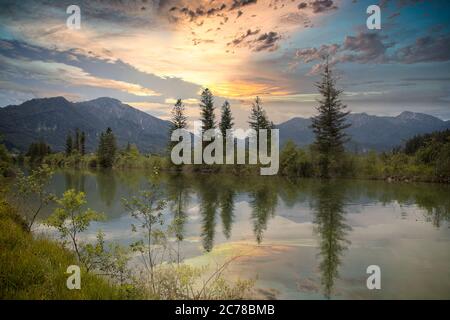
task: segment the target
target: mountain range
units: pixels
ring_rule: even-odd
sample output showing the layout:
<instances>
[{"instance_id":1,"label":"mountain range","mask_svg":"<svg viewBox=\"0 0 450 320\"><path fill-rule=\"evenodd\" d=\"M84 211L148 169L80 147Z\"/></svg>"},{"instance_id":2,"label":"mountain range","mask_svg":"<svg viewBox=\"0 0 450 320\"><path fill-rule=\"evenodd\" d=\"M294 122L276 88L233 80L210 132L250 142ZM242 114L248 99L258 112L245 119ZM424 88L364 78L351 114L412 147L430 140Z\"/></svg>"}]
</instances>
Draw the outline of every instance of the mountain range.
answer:
<instances>
[{"instance_id":1,"label":"mountain range","mask_svg":"<svg viewBox=\"0 0 450 320\"><path fill-rule=\"evenodd\" d=\"M364 152L369 150L384 151L388 151L395 147L400 146L408 139L418 134L421 134L444 130L450 128L450 121L445 121L427 114L404 111L399 115L394 117L369 115L365 113L352 113L348 115L347 120L351 125L346 131L350 138L347 148L353 151ZM311 119L295 117L289 120L276 126L280 131L280 142L282 146L286 141L291 140L299 146L305 146L311 144L314 140L314 135L311 129Z\"/></svg>"},{"instance_id":2,"label":"mountain range","mask_svg":"<svg viewBox=\"0 0 450 320\"><path fill-rule=\"evenodd\" d=\"M136 109L115 99L105 97L83 102L71 102L62 97L33 99L18 105L10 105L0 109L0 132L7 147L14 150L26 151L30 144L41 139L47 142L54 151L64 151L67 133L74 133L76 128L86 133L86 148L88 152L93 152L96 148L101 132L111 127L117 139L119 146L124 147L128 143L135 143L142 152L151 153L160 153L164 151L168 138L169 122L158 118ZM348 121L352 125L347 131L351 139L347 146L350 150L363 152L371 149L379 151L385 151L400 145L407 139L417 134L433 132L450 128L450 121L445 121L430 115L406 111L395 117L369 115L365 113L359 113L349 114ZM314 135L310 127L312 119L296 117L276 126L280 131L280 141L283 145L287 140L292 140L299 146L305 146L311 144L314 140Z\"/></svg>"},{"instance_id":3,"label":"mountain range","mask_svg":"<svg viewBox=\"0 0 450 320\"><path fill-rule=\"evenodd\" d=\"M155 153L159 153L163 151L167 142L170 123L150 115L112 98L100 98L89 101L73 103L62 97L32 99L20 105L11 105L0 109L0 132L8 149L17 149L25 152L30 144L41 139L47 142L53 151L64 151L66 138L69 132L73 134L76 128L86 133L86 151L91 152L96 149L101 132L111 127L116 137L119 146L125 146L128 142L136 144L141 151Z\"/></svg>"}]
</instances>

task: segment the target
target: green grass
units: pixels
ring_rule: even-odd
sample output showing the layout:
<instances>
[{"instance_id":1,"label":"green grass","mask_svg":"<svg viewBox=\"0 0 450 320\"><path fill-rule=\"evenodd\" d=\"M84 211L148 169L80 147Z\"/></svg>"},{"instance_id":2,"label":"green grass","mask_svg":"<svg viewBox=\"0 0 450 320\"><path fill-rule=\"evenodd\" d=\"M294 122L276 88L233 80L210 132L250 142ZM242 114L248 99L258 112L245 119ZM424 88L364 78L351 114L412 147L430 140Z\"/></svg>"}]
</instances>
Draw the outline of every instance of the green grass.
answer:
<instances>
[{"instance_id":1,"label":"green grass","mask_svg":"<svg viewBox=\"0 0 450 320\"><path fill-rule=\"evenodd\" d=\"M81 290L69 290L66 286L67 275L66 270L69 265L77 265L75 255L56 242L42 237L35 237L30 233L26 231L24 223L13 207L1 199L0 204L0 299L111 299L120 299L128 297L119 287L109 283L106 279L96 275L87 273L82 269L81 276Z\"/></svg>"}]
</instances>

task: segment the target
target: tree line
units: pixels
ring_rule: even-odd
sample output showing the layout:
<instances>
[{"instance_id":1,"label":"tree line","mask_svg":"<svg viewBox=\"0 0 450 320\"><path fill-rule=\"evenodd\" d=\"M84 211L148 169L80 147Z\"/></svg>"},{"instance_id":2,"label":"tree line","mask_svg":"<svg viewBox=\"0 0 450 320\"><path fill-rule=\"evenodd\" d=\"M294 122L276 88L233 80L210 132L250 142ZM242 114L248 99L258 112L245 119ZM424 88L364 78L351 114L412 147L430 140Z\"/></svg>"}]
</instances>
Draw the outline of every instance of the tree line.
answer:
<instances>
[{"instance_id":1,"label":"tree line","mask_svg":"<svg viewBox=\"0 0 450 320\"><path fill-rule=\"evenodd\" d=\"M221 113L219 122L217 122L215 112L216 108L214 104L214 96L210 90L207 88L202 91L200 98L200 120L202 124L201 129L201 134L211 129L219 129L223 137L226 138L227 130L233 129L234 125L230 102L225 100L221 107ZM252 104L251 113L248 121L249 127L257 132L262 129L274 129L274 124L269 119L266 112L262 106L262 100L257 96ZM171 124L169 132L169 137L176 129L187 129L188 125L185 113L185 106L182 101L182 99L178 99L172 109ZM173 141L169 141L169 146L173 145Z\"/></svg>"},{"instance_id":2,"label":"tree line","mask_svg":"<svg viewBox=\"0 0 450 320\"><path fill-rule=\"evenodd\" d=\"M318 114L312 118L312 128L315 135L315 141L313 146L319 155L320 176L324 178L329 178L331 174L330 169L332 163L341 157L345 150L344 145L349 139L345 131L351 125L346 122L346 118L349 112L345 111L346 107L339 98L343 91L336 88L337 79L334 75L327 57L324 62L321 79L316 85L321 97L318 101L317 112ZM214 97L211 91L207 88L202 91L200 99L200 119L202 123L201 134L210 129L214 129L219 128L224 140L226 137L226 131L234 126L230 103L226 100L221 107L221 115L219 123L216 122L215 115ZM270 130L275 128L273 122L269 120L266 112L262 106L262 100L257 96L252 104L248 123L250 128L257 132L257 140L259 146L259 131L262 129ZM185 107L181 99L178 99L172 110L170 134L177 129L187 129L187 118L185 114ZM209 142L203 142L204 148ZM173 142L169 142L169 146L173 146Z\"/></svg>"}]
</instances>

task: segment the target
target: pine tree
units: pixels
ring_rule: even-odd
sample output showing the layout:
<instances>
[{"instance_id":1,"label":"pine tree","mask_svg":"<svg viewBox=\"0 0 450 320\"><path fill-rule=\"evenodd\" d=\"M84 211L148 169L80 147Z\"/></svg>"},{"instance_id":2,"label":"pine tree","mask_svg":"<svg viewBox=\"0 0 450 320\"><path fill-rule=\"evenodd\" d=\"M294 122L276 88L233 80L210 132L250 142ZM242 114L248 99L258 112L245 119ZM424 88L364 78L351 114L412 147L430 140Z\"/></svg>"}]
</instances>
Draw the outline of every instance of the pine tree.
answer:
<instances>
[{"instance_id":1,"label":"pine tree","mask_svg":"<svg viewBox=\"0 0 450 320\"><path fill-rule=\"evenodd\" d=\"M116 156L117 148L116 140L111 128L108 127L106 131L101 133L97 154L98 160L101 166L106 167L112 167Z\"/></svg>"},{"instance_id":2,"label":"pine tree","mask_svg":"<svg viewBox=\"0 0 450 320\"><path fill-rule=\"evenodd\" d=\"M315 135L315 146L320 154L320 164L321 176L326 178L329 177L329 173L331 158L340 155L344 150L344 145L348 140L345 130L351 125L346 123L346 116L350 113L344 111L346 107L340 100L340 95L343 91L336 89L336 79L333 74L327 57L323 69L321 81L315 84L322 98L318 100L319 105L317 106L318 115L312 118L312 128Z\"/></svg>"},{"instance_id":3,"label":"pine tree","mask_svg":"<svg viewBox=\"0 0 450 320\"><path fill-rule=\"evenodd\" d=\"M252 106L250 117L249 121L248 121L250 128L255 130L256 134L257 150L259 150L259 131L262 129L269 130L273 128L274 124L269 120L265 111L262 107L262 100L257 96ZM270 148L270 140L271 136L269 131L267 135L269 150Z\"/></svg>"},{"instance_id":4,"label":"pine tree","mask_svg":"<svg viewBox=\"0 0 450 320\"><path fill-rule=\"evenodd\" d=\"M233 125L234 125L230 105L228 101L225 101L222 107L221 120L219 126L221 133L225 140L226 134L226 130L231 129L232 129Z\"/></svg>"},{"instance_id":5,"label":"pine tree","mask_svg":"<svg viewBox=\"0 0 450 320\"><path fill-rule=\"evenodd\" d=\"M66 139L66 143L65 150L66 156L70 156L72 154L73 148L73 142L72 137L70 133L69 132Z\"/></svg>"},{"instance_id":6,"label":"pine tree","mask_svg":"<svg viewBox=\"0 0 450 320\"><path fill-rule=\"evenodd\" d=\"M181 129L185 129L187 126L187 118L185 115L185 107L181 99L178 99L173 108L171 112L172 113L171 122L170 132L171 134L174 130Z\"/></svg>"},{"instance_id":7,"label":"pine tree","mask_svg":"<svg viewBox=\"0 0 450 320\"><path fill-rule=\"evenodd\" d=\"M269 121L265 111L262 107L262 102L260 98L256 97L255 101L252 105L251 113L250 118L248 122L250 127L251 128L258 132L259 132L260 129L272 129L273 127L273 123Z\"/></svg>"},{"instance_id":8,"label":"pine tree","mask_svg":"<svg viewBox=\"0 0 450 320\"><path fill-rule=\"evenodd\" d=\"M75 135L74 144L74 148L73 146L74 151L80 152L80 133L78 128L76 128Z\"/></svg>"},{"instance_id":9,"label":"pine tree","mask_svg":"<svg viewBox=\"0 0 450 320\"><path fill-rule=\"evenodd\" d=\"M202 128L202 133L210 129L214 129L216 128L215 117L214 110L215 112L214 102L214 98L210 90L209 89L205 89L201 94L201 101L200 101Z\"/></svg>"},{"instance_id":10,"label":"pine tree","mask_svg":"<svg viewBox=\"0 0 450 320\"><path fill-rule=\"evenodd\" d=\"M169 143L168 145L169 149L169 153L173 147L173 146L177 144L177 142L175 142L171 141L171 136L174 131L178 129L186 129L187 127L187 118L185 115L185 107L181 99L180 100L179 98L173 107L171 113L172 114L171 119L171 123L169 131Z\"/></svg>"},{"instance_id":11,"label":"pine tree","mask_svg":"<svg viewBox=\"0 0 450 320\"><path fill-rule=\"evenodd\" d=\"M85 133L84 131L81 132L80 141L80 151L82 156L84 156L86 152L85 144L86 140Z\"/></svg>"},{"instance_id":12,"label":"pine tree","mask_svg":"<svg viewBox=\"0 0 450 320\"><path fill-rule=\"evenodd\" d=\"M26 154L30 159L30 163L38 162L42 162L45 156L49 155L51 152L51 148L45 141L41 140L39 142L35 142L30 144L28 150Z\"/></svg>"}]
</instances>

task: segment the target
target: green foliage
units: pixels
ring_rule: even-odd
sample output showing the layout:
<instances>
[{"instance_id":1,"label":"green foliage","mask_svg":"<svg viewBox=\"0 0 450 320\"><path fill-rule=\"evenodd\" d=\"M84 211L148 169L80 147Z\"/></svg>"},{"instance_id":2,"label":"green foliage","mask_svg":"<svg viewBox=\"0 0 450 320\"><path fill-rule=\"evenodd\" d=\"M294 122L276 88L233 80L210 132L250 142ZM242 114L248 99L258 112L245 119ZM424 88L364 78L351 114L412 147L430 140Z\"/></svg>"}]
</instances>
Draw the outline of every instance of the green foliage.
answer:
<instances>
[{"instance_id":1,"label":"green foliage","mask_svg":"<svg viewBox=\"0 0 450 320\"><path fill-rule=\"evenodd\" d=\"M226 131L227 130L232 129L233 125L234 125L230 105L228 101L225 101L222 107L221 120L219 126L221 132L223 137L225 138L227 136Z\"/></svg>"},{"instance_id":2,"label":"green foliage","mask_svg":"<svg viewBox=\"0 0 450 320\"><path fill-rule=\"evenodd\" d=\"M70 189L65 191L62 198L56 200L59 207L55 209L54 213L46 219L46 224L57 229L62 239L70 241L80 262L83 262L80 244L78 238L78 234L86 230L92 221L99 221L104 218L103 214L98 213L90 209L83 211L82 208L86 203L84 192L78 192L74 189Z\"/></svg>"},{"instance_id":3,"label":"green foliage","mask_svg":"<svg viewBox=\"0 0 450 320\"><path fill-rule=\"evenodd\" d=\"M97 236L97 240L95 244L88 243L81 246L81 259L87 271L95 270L95 271L107 276L122 286L128 284L131 277L131 272L128 267L128 263L130 259L128 250L124 247L116 243L105 244L104 238L105 234L99 229Z\"/></svg>"},{"instance_id":4,"label":"green foliage","mask_svg":"<svg viewBox=\"0 0 450 320\"><path fill-rule=\"evenodd\" d=\"M116 140L111 128L107 128L107 130L101 133L98 147L97 152L97 158L100 166L107 168L112 167L116 158L117 147Z\"/></svg>"},{"instance_id":5,"label":"green foliage","mask_svg":"<svg viewBox=\"0 0 450 320\"><path fill-rule=\"evenodd\" d=\"M80 151L80 132L78 128L77 127L75 131L74 146L74 150L78 152Z\"/></svg>"},{"instance_id":6,"label":"green foliage","mask_svg":"<svg viewBox=\"0 0 450 320\"><path fill-rule=\"evenodd\" d=\"M53 175L53 172L51 168L45 164L44 164L36 169L33 169L29 175L25 175L22 171L19 171L16 178L14 190L15 192L14 200L26 221L28 230L31 230L34 223L39 214L47 205L54 200L54 195L46 190L47 187ZM31 204L26 201L23 201L24 198L33 198L37 199L37 204Z\"/></svg>"},{"instance_id":7,"label":"green foliage","mask_svg":"<svg viewBox=\"0 0 450 320\"><path fill-rule=\"evenodd\" d=\"M68 156L72 154L73 150L73 140L71 134L69 133L66 138L66 142L65 149L66 156Z\"/></svg>"},{"instance_id":8,"label":"green foliage","mask_svg":"<svg viewBox=\"0 0 450 320\"><path fill-rule=\"evenodd\" d=\"M282 175L296 177L309 177L314 174L313 165L310 158L306 153L306 152L296 147L295 143L289 140L285 145L281 151L280 156L280 174Z\"/></svg>"},{"instance_id":9,"label":"green foliage","mask_svg":"<svg viewBox=\"0 0 450 320\"><path fill-rule=\"evenodd\" d=\"M260 98L256 97L255 101L253 102L251 112L248 123L249 123L250 128L254 129L255 131L259 132L260 129L272 129L273 127L273 123L269 120L267 115L265 111L262 106L262 102Z\"/></svg>"},{"instance_id":10,"label":"green foliage","mask_svg":"<svg viewBox=\"0 0 450 320\"><path fill-rule=\"evenodd\" d=\"M450 129L447 130L430 133L429 134L417 135L407 141L406 141L405 145L403 149L406 154L411 155L416 154L419 149L424 147L433 142L436 144L444 144L450 141Z\"/></svg>"},{"instance_id":11,"label":"green foliage","mask_svg":"<svg viewBox=\"0 0 450 320\"><path fill-rule=\"evenodd\" d=\"M129 199L123 199L123 204L127 211L131 213L132 217L137 221L138 225L132 224L132 232L140 232L142 238L131 245L132 250L141 254L145 267L150 277L150 283L154 291L156 291L156 285L154 277L155 268L158 263L156 260L159 249L164 248L166 239L165 234L161 228L164 223L162 212L166 205L161 189L156 183L150 181L148 189L140 192L139 196L135 196ZM156 244L160 247L155 247Z\"/></svg>"},{"instance_id":12,"label":"green foliage","mask_svg":"<svg viewBox=\"0 0 450 320\"><path fill-rule=\"evenodd\" d=\"M82 283L81 290L68 290L66 286L67 275L66 270L68 266L76 264L76 258L72 253L53 241L41 237L36 238L28 232L26 224L17 213L15 208L8 204L5 200L0 199L0 299L109 299L139 298L138 295L131 295L117 286L110 284L106 280L87 272L83 267L81 271Z\"/></svg>"},{"instance_id":13,"label":"green foliage","mask_svg":"<svg viewBox=\"0 0 450 320\"><path fill-rule=\"evenodd\" d=\"M80 148L79 150L82 156L84 156L86 152L86 136L84 131L81 132L80 140L79 145L80 143Z\"/></svg>"},{"instance_id":14,"label":"green foliage","mask_svg":"<svg viewBox=\"0 0 450 320\"><path fill-rule=\"evenodd\" d=\"M201 114L202 128L202 132L204 132L210 129L214 129L216 127L214 109L215 111L214 102L214 98L211 92L207 87L201 94L200 102Z\"/></svg>"},{"instance_id":15,"label":"green foliage","mask_svg":"<svg viewBox=\"0 0 450 320\"><path fill-rule=\"evenodd\" d=\"M14 172L12 165L12 159L7 149L4 144L0 143L0 173L0 177L6 177L11 176L15 173ZM1 135L0 137L0 141L1 143Z\"/></svg>"},{"instance_id":16,"label":"green foliage","mask_svg":"<svg viewBox=\"0 0 450 320\"><path fill-rule=\"evenodd\" d=\"M320 155L319 163L321 172L321 176L327 178L330 174L330 164L333 158L344 152L344 144L348 139L344 130L351 125L346 124L346 117L349 112L342 111L347 107L338 99L343 91L336 89L336 79L333 75L327 59L322 74L322 80L315 84L323 98L318 100L319 106L317 107L318 115L312 118L312 128L316 138L315 145Z\"/></svg>"},{"instance_id":17,"label":"green foliage","mask_svg":"<svg viewBox=\"0 0 450 320\"><path fill-rule=\"evenodd\" d=\"M181 99L178 99L173 108L171 112L172 114L171 121L171 125L169 133L171 134L174 131L178 129L185 129L187 126L187 118L185 115L185 107Z\"/></svg>"},{"instance_id":18,"label":"green foliage","mask_svg":"<svg viewBox=\"0 0 450 320\"><path fill-rule=\"evenodd\" d=\"M168 155L169 154L170 155L172 148L179 142L177 141L171 141L171 137L173 132L176 130L183 130L187 128L187 118L185 115L185 107L181 99L178 99L173 108L171 112L172 113L170 129L169 130ZM173 165L179 169L181 168L181 165L176 165L178 166Z\"/></svg>"},{"instance_id":19,"label":"green foliage","mask_svg":"<svg viewBox=\"0 0 450 320\"><path fill-rule=\"evenodd\" d=\"M40 142L33 143L30 145L26 154L29 158L30 163L41 162L44 158L46 156L50 154L51 153L51 149L50 148L44 141L40 141Z\"/></svg>"},{"instance_id":20,"label":"green foliage","mask_svg":"<svg viewBox=\"0 0 450 320\"><path fill-rule=\"evenodd\" d=\"M78 154L84 157L86 149L85 148L86 136L84 131L80 132L81 131L77 128L76 127L75 133L75 137L73 138L70 132L67 134L66 141L65 152L66 156L70 156L74 154Z\"/></svg>"}]
</instances>

